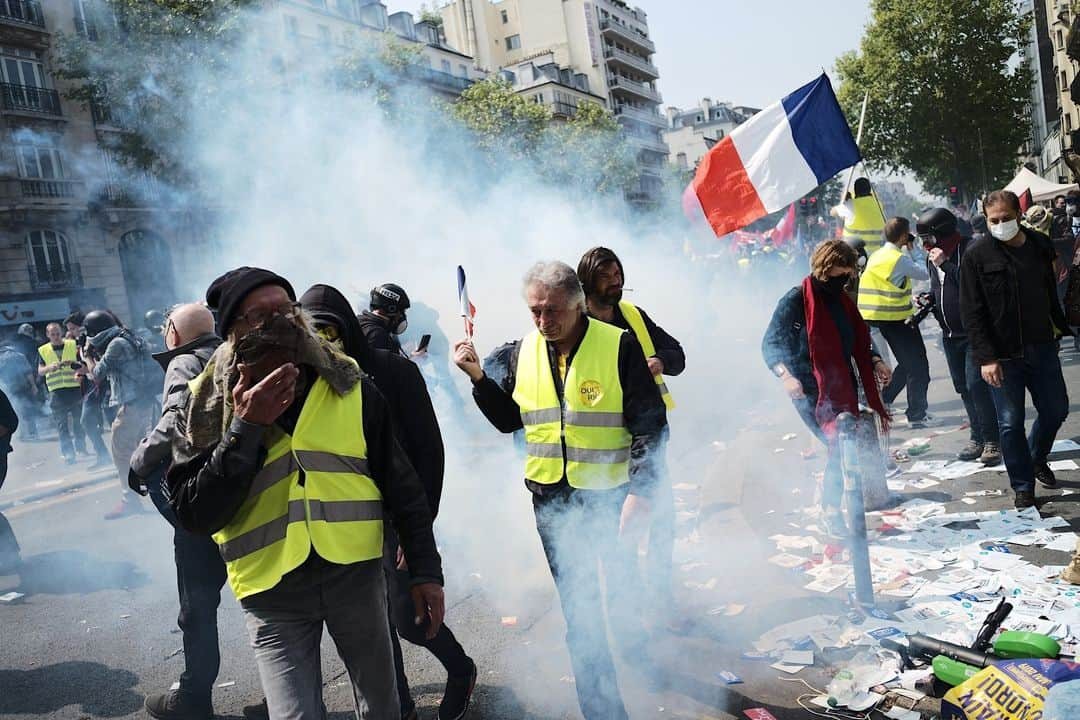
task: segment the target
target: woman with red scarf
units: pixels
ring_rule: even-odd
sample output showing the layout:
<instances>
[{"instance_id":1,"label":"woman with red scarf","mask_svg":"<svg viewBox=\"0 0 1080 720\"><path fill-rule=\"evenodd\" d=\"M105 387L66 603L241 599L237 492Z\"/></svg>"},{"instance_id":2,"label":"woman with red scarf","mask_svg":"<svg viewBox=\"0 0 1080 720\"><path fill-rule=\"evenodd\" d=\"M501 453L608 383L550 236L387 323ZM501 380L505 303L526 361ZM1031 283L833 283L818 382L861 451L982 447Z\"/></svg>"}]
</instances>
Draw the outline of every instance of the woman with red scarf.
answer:
<instances>
[{"instance_id":1,"label":"woman with red scarf","mask_svg":"<svg viewBox=\"0 0 1080 720\"><path fill-rule=\"evenodd\" d=\"M857 253L852 247L839 240L830 240L818 245L811 258L811 274L780 299L764 338L762 349L766 364L782 382L785 390L805 423L829 449L822 496L822 521L830 535L840 537L847 533L841 509L843 482L836 420L841 413L848 412L858 416L861 386L867 405L879 415L886 429L890 418L881 399L878 384L889 384L891 371L874 349L868 327L844 289L857 272Z\"/></svg>"}]
</instances>

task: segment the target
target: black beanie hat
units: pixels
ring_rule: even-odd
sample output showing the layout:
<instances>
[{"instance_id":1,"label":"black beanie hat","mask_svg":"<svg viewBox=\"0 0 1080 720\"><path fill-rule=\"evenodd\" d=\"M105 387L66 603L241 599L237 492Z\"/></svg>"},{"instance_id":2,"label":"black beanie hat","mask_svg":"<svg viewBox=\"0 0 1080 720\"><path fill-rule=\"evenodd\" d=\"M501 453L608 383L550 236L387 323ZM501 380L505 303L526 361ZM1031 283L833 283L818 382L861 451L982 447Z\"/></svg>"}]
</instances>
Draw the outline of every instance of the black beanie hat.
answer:
<instances>
[{"instance_id":1,"label":"black beanie hat","mask_svg":"<svg viewBox=\"0 0 1080 720\"><path fill-rule=\"evenodd\" d=\"M292 301L296 300L294 289L286 279L268 270L244 266L227 272L213 281L208 288L206 295L207 306L215 313L217 334L224 339L244 298L255 289L267 285L275 285L284 289Z\"/></svg>"}]
</instances>

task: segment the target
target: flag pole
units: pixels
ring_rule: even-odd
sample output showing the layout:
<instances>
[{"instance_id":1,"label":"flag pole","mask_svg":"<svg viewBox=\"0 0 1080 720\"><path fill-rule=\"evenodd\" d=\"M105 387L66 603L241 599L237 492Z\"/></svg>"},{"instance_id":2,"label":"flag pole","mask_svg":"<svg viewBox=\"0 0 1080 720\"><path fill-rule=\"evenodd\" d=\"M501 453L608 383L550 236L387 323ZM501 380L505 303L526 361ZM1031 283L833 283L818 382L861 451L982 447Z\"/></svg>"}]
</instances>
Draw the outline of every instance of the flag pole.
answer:
<instances>
[{"instance_id":1,"label":"flag pole","mask_svg":"<svg viewBox=\"0 0 1080 720\"><path fill-rule=\"evenodd\" d=\"M864 100L862 104L858 129L856 137L856 147L861 146L861 141L863 133L866 113L868 105L869 91L864 94ZM841 201L846 197L851 188L859 162L852 167L849 176Z\"/></svg>"}]
</instances>

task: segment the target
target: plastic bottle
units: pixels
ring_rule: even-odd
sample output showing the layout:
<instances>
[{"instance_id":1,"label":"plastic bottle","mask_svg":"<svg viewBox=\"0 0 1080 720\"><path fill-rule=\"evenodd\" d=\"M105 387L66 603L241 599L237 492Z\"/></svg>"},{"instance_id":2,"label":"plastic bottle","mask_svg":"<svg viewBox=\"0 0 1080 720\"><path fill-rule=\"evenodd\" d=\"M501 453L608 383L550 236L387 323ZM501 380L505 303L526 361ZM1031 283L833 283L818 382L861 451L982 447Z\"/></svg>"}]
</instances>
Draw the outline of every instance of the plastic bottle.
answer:
<instances>
[{"instance_id":1,"label":"plastic bottle","mask_svg":"<svg viewBox=\"0 0 1080 720\"><path fill-rule=\"evenodd\" d=\"M855 697L859 692L854 674L849 669L841 669L827 686L826 691L828 698L827 702L830 707L846 707Z\"/></svg>"}]
</instances>

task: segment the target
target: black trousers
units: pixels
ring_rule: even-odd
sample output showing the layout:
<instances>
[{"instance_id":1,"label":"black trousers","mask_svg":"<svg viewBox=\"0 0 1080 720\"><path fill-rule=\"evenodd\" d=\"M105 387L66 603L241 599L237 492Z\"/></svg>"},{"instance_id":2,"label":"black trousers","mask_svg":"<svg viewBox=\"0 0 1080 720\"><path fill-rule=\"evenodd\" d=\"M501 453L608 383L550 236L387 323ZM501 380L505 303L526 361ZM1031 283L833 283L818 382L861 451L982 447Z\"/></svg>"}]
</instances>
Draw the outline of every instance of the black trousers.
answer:
<instances>
[{"instance_id":1,"label":"black trousers","mask_svg":"<svg viewBox=\"0 0 1080 720\"><path fill-rule=\"evenodd\" d=\"M416 626L415 621L415 608L411 593L411 578L408 570L397 570L396 563L397 538L390 524L385 523L383 565L387 582L388 612L391 628L391 639L401 711L403 718L416 707L407 681L399 637L414 645L425 648L443 665L449 676L458 677L467 676L472 670L469 657L445 623L441 627L435 638L426 639L426 625Z\"/></svg>"},{"instance_id":2,"label":"black trousers","mask_svg":"<svg viewBox=\"0 0 1080 720\"><path fill-rule=\"evenodd\" d=\"M999 443L999 430L996 412L989 385L981 378L981 371L971 355L969 343L967 337L952 337L943 339L945 353L954 389L961 397L969 420L971 440L979 444L987 442Z\"/></svg>"},{"instance_id":3,"label":"black trousers","mask_svg":"<svg viewBox=\"0 0 1080 720\"><path fill-rule=\"evenodd\" d=\"M159 481L149 483L151 498L161 514L174 527L174 556L177 573L179 605L178 625L181 631L184 650L185 668L180 678L180 690L195 697L208 700L219 671L220 661L217 615L221 591L227 580L226 568L216 543L209 537L192 534L180 527L173 512L162 494Z\"/></svg>"},{"instance_id":4,"label":"black trousers","mask_svg":"<svg viewBox=\"0 0 1080 720\"><path fill-rule=\"evenodd\" d=\"M606 593L607 615L623 655L630 661L648 662L648 654L640 607L641 583L636 564L636 550L619 539L619 518L629 488L625 486L609 490L574 490L567 487L542 496L533 494L533 502L537 528L558 593L567 629L567 643L573 669L580 709L585 720L625 720L628 716L620 694L609 644L604 610ZM605 593L601 589L601 567L603 571Z\"/></svg>"},{"instance_id":5,"label":"black trousers","mask_svg":"<svg viewBox=\"0 0 1080 720\"><path fill-rule=\"evenodd\" d=\"M81 388L73 387L58 389L52 392L50 399L50 408L58 433L61 452L65 458L74 458L76 450L85 454L86 450L81 422L82 402Z\"/></svg>"},{"instance_id":6,"label":"black trousers","mask_svg":"<svg viewBox=\"0 0 1080 720\"><path fill-rule=\"evenodd\" d=\"M905 388L907 392L907 405L906 416L909 421L921 420L926 416L928 407L927 396L930 379L929 366L924 343L919 328L902 321L874 321L867 324L880 330L897 362L891 382L882 392L883 401L890 405Z\"/></svg>"}]
</instances>

